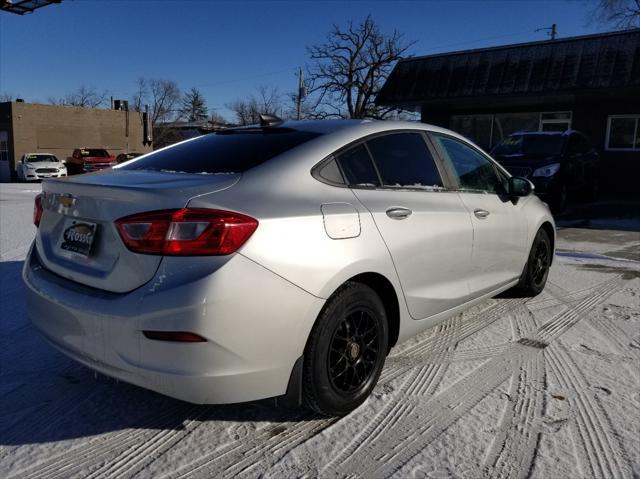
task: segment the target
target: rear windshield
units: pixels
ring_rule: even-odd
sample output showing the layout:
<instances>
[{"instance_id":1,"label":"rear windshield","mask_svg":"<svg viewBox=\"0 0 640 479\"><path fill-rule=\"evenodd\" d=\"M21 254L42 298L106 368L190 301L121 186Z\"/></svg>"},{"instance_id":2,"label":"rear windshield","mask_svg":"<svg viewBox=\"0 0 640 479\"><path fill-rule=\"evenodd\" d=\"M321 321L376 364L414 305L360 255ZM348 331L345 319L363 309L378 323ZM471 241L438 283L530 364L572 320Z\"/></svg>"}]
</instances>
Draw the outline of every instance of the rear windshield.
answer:
<instances>
[{"instance_id":1,"label":"rear windshield","mask_svg":"<svg viewBox=\"0 0 640 479\"><path fill-rule=\"evenodd\" d=\"M80 152L80 156L83 157L108 157L110 156L108 152L106 150L102 149L81 149Z\"/></svg>"},{"instance_id":2,"label":"rear windshield","mask_svg":"<svg viewBox=\"0 0 640 479\"><path fill-rule=\"evenodd\" d=\"M202 137L146 156L142 158L123 165L120 169L129 170L147 170L206 174L211 173L242 173L275 157L320 135L319 133L295 130L284 128L271 128L251 130L231 130L208 134Z\"/></svg>"},{"instance_id":3,"label":"rear windshield","mask_svg":"<svg viewBox=\"0 0 640 479\"><path fill-rule=\"evenodd\" d=\"M564 137L561 135L543 135L534 134L530 135L513 135L507 138L493 149L492 155L526 155L530 156L551 155L561 154L564 143Z\"/></svg>"}]
</instances>

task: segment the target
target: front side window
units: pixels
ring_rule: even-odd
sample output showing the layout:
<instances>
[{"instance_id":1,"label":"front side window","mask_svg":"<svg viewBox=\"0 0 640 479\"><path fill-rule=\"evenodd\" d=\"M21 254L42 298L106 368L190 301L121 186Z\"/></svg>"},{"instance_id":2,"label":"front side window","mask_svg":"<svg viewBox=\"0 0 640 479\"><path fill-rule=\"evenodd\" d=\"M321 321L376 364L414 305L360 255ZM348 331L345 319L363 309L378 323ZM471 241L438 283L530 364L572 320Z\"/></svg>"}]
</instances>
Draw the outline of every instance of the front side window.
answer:
<instances>
[{"instance_id":1,"label":"front side window","mask_svg":"<svg viewBox=\"0 0 640 479\"><path fill-rule=\"evenodd\" d=\"M433 134L433 137L442 150L444 159L449 165L451 170L457 178L460 190L485 191L493 193L500 193L504 191L504 186L497 173L493 164L479 152L458 140L447 137Z\"/></svg>"},{"instance_id":2,"label":"front side window","mask_svg":"<svg viewBox=\"0 0 640 479\"><path fill-rule=\"evenodd\" d=\"M640 150L640 115L629 115L627 116L610 116L608 120L606 150Z\"/></svg>"},{"instance_id":3,"label":"front side window","mask_svg":"<svg viewBox=\"0 0 640 479\"><path fill-rule=\"evenodd\" d=\"M429 151L421 134L415 133L396 133L381 136L368 140L367 144L379 173L384 186L391 187L415 188L430 187L442 187L442 181L432 156Z\"/></svg>"}]
</instances>

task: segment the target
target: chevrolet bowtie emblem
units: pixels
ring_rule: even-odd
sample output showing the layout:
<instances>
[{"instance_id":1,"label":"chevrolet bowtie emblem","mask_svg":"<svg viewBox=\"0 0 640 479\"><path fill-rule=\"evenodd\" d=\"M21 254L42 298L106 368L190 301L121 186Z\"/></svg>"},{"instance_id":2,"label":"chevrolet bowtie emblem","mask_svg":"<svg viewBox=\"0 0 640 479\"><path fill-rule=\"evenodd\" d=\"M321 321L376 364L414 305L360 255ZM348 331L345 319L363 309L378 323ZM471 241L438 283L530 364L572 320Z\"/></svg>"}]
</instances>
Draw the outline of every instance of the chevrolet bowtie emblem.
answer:
<instances>
[{"instance_id":1,"label":"chevrolet bowtie emblem","mask_svg":"<svg viewBox=\"0 0 640 479\"><path fill-rule=\"evenodd\" d=\"M77 199L71 195L60 195L58 200L59 204L60 204L65 207L68 208L75 205Z\"/></svg>"}]
</instances>

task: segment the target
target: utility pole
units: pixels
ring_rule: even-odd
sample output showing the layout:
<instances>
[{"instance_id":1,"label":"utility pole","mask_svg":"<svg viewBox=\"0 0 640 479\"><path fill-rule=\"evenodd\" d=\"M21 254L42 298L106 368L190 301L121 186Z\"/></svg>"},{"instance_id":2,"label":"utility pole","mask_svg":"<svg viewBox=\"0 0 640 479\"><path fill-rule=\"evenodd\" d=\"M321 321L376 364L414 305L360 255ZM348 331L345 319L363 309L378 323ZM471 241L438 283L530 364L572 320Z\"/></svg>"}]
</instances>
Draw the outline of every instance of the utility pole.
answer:
<instances>
[{"instance_id":1,"label":"utility pole","mask_svg":"<svg viewBox=\"0 0 640 479\"><path fill-rule=\"evenodd\" d=\"M552 41L556 39L557 33L557 26L554 22L550 27L539 28L534 31L536 32L545 30Z\"/></svg>"},{"instance_id":2,"label":"utility pole","mask_svg":"<svg viewBox=\"0 0 640 479\"><path fill-rule=\"evenodd\" d=\"M301 120L301 115L302 99L306 96L306 92L304 84L303 71L300 66L298 74L299 80L297 100L297 120Z\"/></svg>"}]
</instances>

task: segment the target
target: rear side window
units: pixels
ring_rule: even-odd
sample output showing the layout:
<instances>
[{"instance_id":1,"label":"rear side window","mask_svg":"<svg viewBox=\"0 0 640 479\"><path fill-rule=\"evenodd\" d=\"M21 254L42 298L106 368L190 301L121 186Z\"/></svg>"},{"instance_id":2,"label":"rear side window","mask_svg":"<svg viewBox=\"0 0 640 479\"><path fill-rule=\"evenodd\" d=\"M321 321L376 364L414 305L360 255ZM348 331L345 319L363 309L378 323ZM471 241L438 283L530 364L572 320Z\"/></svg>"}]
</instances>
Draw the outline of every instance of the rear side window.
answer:
<instances>
[{"instance_id":1,"label":"rear side window","mask_svg":"<svg viewBox=\"0 0 640 479\"><path fill-rule=\"evenodd\" d=\"M337 158L344 174L349 185L356 186L379 186L378 177L370 157L366 149L363 145L358 145L338 155Z\"/></svg>"},{"instance_id":2,"label":"rear side window","mask_svg":"<svg viewBox=\"0 0 640 479\"><path fill-rule=\"evenodd\" d=\"M237 130L209 134L197 139L163 150L147 155L140 159L124 164L120 168L126 170L147 170L192 173L242 173L306 142L318 137L319 133L295 130L287 128L269 128L271 129Z\"/></svg>"},{"instance_id":3,"label":"rear side window","mask_svg":"<svg viewBox=\"0 0 640 479\"><path fill-rule=\"evenodd\" d=\"M438 135L432 136L441 147L444 153L444 157L457 177L459 183L459 187L464 190L479 190L494 193L502 193L504 190L504 186L498 175L496 170L491 162L478 151L460 141Z\"/></svg>"},{"instance_id":4,"label":"rear side window","mask_svg":"<svg viewBox=\"0 0 640 479\"><path fill-rule=\"evenodd\" d=\"M366 141L381 178L384 186L397 187L423 187L442 186L442 182L434 161L421 135L414 133L398 133L377 137Z\"/></svg>"},{"instance_id":5,"label":"rear side window","mask_svg":"<svg viewBox=\"0 0 640 479\"><path fill-rule=\"evenodd\" d=\"M344 184L344 180L335 159L333 159L325 164L317 171L316 175L322 180L326 181L330 183L340 184Z\"/></svg>"}]
</instances>

